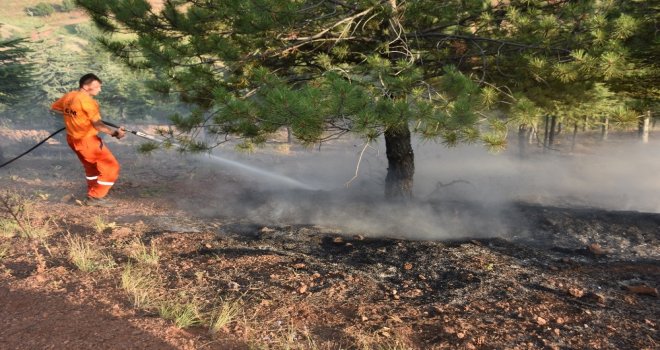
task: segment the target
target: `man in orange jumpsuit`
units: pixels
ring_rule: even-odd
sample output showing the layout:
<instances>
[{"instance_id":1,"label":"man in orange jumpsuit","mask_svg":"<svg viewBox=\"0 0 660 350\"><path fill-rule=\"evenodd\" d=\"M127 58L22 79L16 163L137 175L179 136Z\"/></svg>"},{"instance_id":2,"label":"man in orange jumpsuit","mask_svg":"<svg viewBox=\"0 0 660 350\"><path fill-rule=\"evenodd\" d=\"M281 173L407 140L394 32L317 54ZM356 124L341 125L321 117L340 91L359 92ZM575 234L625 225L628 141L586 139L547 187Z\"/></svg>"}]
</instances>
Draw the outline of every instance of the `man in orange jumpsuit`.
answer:
<instances>
[{"instance_id":1,"label":"man in orange jumpsuit","mask_svg":"<svg viewBox=\"0 0 660 350\"><path fill-rule=\"evenodd\" d=\"M52 109L62 113L67 131L67 141L71 149L76 153L84 168L87 181L87 194L86 205L101 206L111 206L105 198L118 177L120 168L118 162L102 140L98 135L99 131L120 139L126 135L123 127L113 131L101 121L98 102L92 97L100 94L102 82L95 74L85 74L79 81L79 90L71 91L52 104Z\"/></svg>"}]
</instances>

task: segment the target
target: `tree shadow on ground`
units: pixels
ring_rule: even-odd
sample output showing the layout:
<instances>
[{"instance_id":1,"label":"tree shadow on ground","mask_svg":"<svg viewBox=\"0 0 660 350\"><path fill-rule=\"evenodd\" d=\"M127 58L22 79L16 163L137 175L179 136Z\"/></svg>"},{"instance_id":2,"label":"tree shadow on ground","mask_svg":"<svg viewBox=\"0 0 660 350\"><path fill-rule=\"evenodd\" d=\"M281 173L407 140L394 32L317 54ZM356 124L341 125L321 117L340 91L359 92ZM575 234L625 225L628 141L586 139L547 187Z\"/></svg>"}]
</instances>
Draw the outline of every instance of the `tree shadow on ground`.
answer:
<instances>
[{"instance_id":1,"label":"tree shadow on ground","mask_svg":"<svg viewBox=\"0 0 660 350\"><path fill-rule=\"evenodd\" d=\"M102 310L98 306L86 304L76 304L69 302L64 294L44 293L20 290L13 290L0 285L0 304L2 308L0 319L0 348L7 349L114 349L176 349L172 345L133 325L126 320L112 315Z\"/></svg>"}]
</instances>

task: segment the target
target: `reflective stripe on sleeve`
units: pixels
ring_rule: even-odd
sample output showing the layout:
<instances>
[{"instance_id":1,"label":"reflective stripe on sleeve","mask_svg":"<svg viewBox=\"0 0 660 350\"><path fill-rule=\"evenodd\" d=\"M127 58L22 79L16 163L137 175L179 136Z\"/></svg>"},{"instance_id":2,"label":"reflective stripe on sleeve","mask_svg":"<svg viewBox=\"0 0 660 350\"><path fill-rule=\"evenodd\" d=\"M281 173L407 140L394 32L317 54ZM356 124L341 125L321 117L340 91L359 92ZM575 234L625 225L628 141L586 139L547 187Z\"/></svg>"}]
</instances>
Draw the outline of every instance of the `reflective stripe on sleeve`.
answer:
<instances>
[{"instance_id":1,"label":"reflective stripe on sleeve","mask_svg":"<svg viewBox=\"0 0 660 350\"><path fill-rule=\"evenodd\" d=\"M105 185L110 186L114 185L114 182L107 182L98 180L97 183L97 184L101 185Z\"/></svg>"},{"instance_id":2,"label":"reflective stripe on sleeve","mask_svg":"<svg viewBox=\"0 0 660 350\"><path fill-rule=\"evenodd\" d=\"M99 177L97 176L94 176L90 177L86 177L87 180L95 180Z\"/></svg>"}]
</instances>

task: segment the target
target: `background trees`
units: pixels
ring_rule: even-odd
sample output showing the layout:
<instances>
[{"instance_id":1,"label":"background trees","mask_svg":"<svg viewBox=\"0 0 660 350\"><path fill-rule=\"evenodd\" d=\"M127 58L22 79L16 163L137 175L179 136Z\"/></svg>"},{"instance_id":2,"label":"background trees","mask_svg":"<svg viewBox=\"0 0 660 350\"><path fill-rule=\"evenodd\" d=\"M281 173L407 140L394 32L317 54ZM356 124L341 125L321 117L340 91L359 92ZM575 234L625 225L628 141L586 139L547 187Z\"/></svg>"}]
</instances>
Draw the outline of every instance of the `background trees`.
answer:
<instances>
[{"instance_id":1,"label":"background trees","mask_svg":"<svg viewBox=\"0 0 660 350\"><path fill-rule=\"evenodd\" d=\"M24 40L18 39L11 39L13 40L0 41L0 78L3 82L0 85L0 104L9 104L14 103L19 99L20 95L24 93L32 86L31 82L32 78L33 66L25 59L30 50L26 46Z\"/></svg>"},{"instance_id":2,"label":"background trees","mask_svg":"<svg viewBox=\"0 0 660 350\"><path fill-rule=\"evenodd\" d=\"M622 6L622 1L496 1L324 1L255 0L251 1L166 1L161 11L156 11L145 0L77 0L99 27L110 33L102 41L111 52L132 67L147 69L159 77L150 86L161 92L177 91L184 102L198 106L192 113L172 118L180 130L189 134L178 140L196 149L208 147L188 137L201 128L217 135L242 135L245 144L264 142L265 136L283 126L289 126L299 141L312 144L352 131L369 142L384 135L389 165L385 193L391 198L410 198L415 165L410 132L451 145L461 142L481 142L494 149L504 148L510 123L519 129L536 128L540 115L558 115L594 96L594 88L610 88L609 82L626 77L630 70L630 46L638 31L647 10L641 5Z\"/></svg>"}]
</instances>

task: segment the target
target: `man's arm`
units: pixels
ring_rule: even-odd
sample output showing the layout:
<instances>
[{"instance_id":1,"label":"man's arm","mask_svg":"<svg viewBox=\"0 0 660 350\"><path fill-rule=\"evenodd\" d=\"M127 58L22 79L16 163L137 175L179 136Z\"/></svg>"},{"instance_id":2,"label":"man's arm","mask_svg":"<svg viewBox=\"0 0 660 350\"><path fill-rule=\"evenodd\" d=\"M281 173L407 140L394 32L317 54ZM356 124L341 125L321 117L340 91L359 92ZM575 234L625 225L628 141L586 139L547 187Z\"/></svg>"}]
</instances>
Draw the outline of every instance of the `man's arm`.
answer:
<instances>
[{"instance_id":1,"label":"man's arm","mask_svg":"<svg viewBox=\"0 0 660 350\"><path fill-rule=\"evenodd\" d=\"M92 124L97 131L103 132L109 135L118 139L124 138L125 134L125 129L122 127L113 131L110 127L107 126L99 119L100 120L92 121Z\"/></svg>"},{"instance_id":2,"label":"man's arm","mask_svg":"<svg viewBox=\"0 0 660 350\"><path fill-rule=\"evenodd\" d=\"M51 105L51 109L61 113L62 112L64 111L64 107L62 102L62 98L59 99Z\"/></svg>"}]
</instances>

